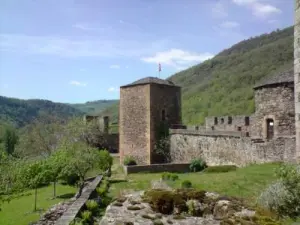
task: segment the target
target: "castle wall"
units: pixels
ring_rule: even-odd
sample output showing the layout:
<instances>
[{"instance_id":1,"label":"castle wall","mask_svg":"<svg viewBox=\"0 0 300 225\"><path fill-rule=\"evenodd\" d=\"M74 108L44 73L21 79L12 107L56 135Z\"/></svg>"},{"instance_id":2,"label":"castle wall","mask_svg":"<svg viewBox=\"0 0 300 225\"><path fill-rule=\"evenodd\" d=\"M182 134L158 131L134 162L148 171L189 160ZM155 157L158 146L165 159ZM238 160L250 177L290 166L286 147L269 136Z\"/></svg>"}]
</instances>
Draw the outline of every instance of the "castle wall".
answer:
<instances>
[{"instance_id":1,"label":"castle wall","mask_svg":"<svg viewBox=\"0 0 300 225\"><path fill-rule=\"evenodd\" d=\"M131 156L135 159L138 164L150 164L150 123L149 125L150 117L150 85L137 85L139 86L125 87L120 89L119 126L119 142L120 162L123 163L124 157L127 156Z\"/></svg>"},{"instance_id":2,"label":"castle wall","mask_svg":"<svg viewBox=\"0 0 300 225\"><path fill-rule=\"evenodd\" d=\"M295 135L295 122L294 95L294 90L293 85L287 85L285 86L281 84L280 86L265 87L255 90L255 101L256 109L255 113L252 117L251 122L251 136L264 139L266 138L266 131L267 119L274 119L274 138L282 136L286 136Z\"/></svg>"},{"instance_id":3,"label":"castle wall","mask_svg":"<svg viewBox=\"0 0 300 225\"><path fill-rule=\"evenodd\" d=\"M158 132L165 132L160 129L164 129L168 133L168 124L181 124L181 91L180 87L174 86L154 84L150 84L150 94L151 98L150 103L151 101L150 112L150 135L151 141L150 145L151 159L151 163L161 163L163 159L160 157L155 155L154 147L157 141L158 136ZM163 115L166 118L163 121Z\"/></svg>"},{"instance_id":4,"label":"castle wall","mask_svg":"<svg viewBox=\"0 0 300 225\"><path fill-rule=\"evenodd\" d=\"M250 132L251 116L243 115L239 116L226 116L210 117L206 117L205 120L205 125L207 130L227 131L235 131Z\"/></svg>"},{"instance_id":5,"label":"castle wall","mask_svg":"<svg viewBox=\"0 0 300 225\"><path fill-rule=\"evenodd\" d=\"M294 71L295 91L295 103L296 125L295 123L296 129L296 150L297 154L296 157L299 162L300 162L300 0L295 0L295 16L294 37Z\"/></svg>"},{"instance_id":6,"label":"castle wall","mask_svg":"<svg viewBox=\"0 0 300 225\"><path fill-rule=\"evenodd\" d=\"M171 129L170 142L170 148L171 158L173 163L187 163L196 158L202 158L206 161L208 165L219 165L234 164L238 166L244 166L251 163L260 163L280 161L292 161L295 155L295 138L293 137L278 138L268 142L260 143L253 143L249 137L242 137L235 134L230 135L230 132L215 132L215 134L208 132L207 135L197 132L179 130L173 131Z\"/></svg>"}]
</instances>

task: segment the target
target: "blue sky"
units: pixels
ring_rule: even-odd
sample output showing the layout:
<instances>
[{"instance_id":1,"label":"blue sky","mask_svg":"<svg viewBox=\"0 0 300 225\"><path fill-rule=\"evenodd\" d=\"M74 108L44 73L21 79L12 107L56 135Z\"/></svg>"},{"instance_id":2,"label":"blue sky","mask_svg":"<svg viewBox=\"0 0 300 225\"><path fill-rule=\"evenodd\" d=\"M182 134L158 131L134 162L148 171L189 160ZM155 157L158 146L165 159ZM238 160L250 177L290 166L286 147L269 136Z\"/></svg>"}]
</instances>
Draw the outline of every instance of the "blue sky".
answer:
<instances>
[{"instance_id":1,"label":"blue sky","mask_svg":"<svg viewBox=\"0 0 300 225\"><path fill-rule=\"evenodd\" d=\"M222 50L242 40L280 28L284 28L293 24L294 12L294 0L72 0L55 1L51 0L1 0L0 7L0 95L25 99L38 98L61 102L77 103L101 99L119 99L119 86L127 84L147 76L158 76L158 61L162 67L161 78L166 78L180 70L199 63L210 58Z\"/></svg>"}]
</instances>

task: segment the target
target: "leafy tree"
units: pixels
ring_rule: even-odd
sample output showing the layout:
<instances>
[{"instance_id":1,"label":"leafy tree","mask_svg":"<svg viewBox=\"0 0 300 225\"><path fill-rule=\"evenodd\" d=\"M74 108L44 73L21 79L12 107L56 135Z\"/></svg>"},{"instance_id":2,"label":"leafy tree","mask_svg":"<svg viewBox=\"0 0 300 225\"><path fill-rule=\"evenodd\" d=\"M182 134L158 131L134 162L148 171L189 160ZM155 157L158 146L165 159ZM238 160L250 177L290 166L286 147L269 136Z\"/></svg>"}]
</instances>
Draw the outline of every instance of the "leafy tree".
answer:
<instances>
[{"instance_id":1,"label":"leafy tree","mask_svg":"<svg viewBox=\"0 0 300 225\"><path fill-rule=\"evenodd\" d=\"M79 195L77 196L80 196L84 187L84 183L88 171L98 166L97 163L98 163L99 155L98 150L87 145L86 143L77 141L79 142L67 143L65 143L64 148L67 153L68 157L67 163L65 167L63 169L60 176L64 176L64 174L69 174L70 171L73 171L79 178L79 183L78 181L79 189Z\"/></svg>"},{"instance_id":2,"label":"leafy tree","mask_svg":"<svg viewBox=\"0 0 300 225\"><path fill-rule=\"evenodd\" d=\"M46 163L43 159L42 161L38 161L31 163L26 166L25 167L23 172L22 175L23 184L25 183L27 184L29 188L35 189L34 206L34 211L38 210L37 209L37 191L38 187L47 183L51 180L51 177L49 171L46 167L47 164Z\"/></svg>"},{"instance_id":3,"label":"leafy tree","mask_svg":"<svg viewBox=\"0 0 300 225\"><path fill-rule=\"evenodd\" d=\"M58 180L61 176L61 174L63 170L66 166L69 159L66 157L68 156L66 151L60 150L59 150L55 152L47 159L46 163L45 168L48 172L47 172L49 176L49 180L53 182L53 198L56 198L56 184Z\"/></svg>"},{"instance_id":4,"label":"leafy tree","mask_svg":"<svg viewBox=\"0 0 300 225\"><path fill-rule=\"evenodd\" d=\"M12 155L14 153L16 145L18 141L18 136L15 129L11 127L9 127L5 130L3 138L4 150L7 154Z\"/></svg>"},{"instance_id":5,"label":"leafy tree","mask_svg":"<svg viewBox=\"0 0 300 225\"><path fill-rule=\"evenodd\" d=\"M62 128L62 124L55 120L56 119L50 120L45 120L41 118L37 119L31 124L24 128L23 134L20 138L20 143L18 147L18 154L21 156L40 156L49 157L59 146L59 142L63 135Z\"/></svg>"}]
</instances>

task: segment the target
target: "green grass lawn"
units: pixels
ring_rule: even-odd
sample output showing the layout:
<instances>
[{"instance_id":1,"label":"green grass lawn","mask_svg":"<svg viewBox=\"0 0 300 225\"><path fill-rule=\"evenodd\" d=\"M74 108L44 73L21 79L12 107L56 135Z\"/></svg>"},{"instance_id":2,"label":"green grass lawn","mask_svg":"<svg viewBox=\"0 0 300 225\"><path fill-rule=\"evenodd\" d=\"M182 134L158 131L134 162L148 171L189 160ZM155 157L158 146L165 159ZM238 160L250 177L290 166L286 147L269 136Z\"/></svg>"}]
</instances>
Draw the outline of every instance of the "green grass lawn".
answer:
<instances>
[{"instance_id":1,"label":"green grass lawn","mask_svg":"<svg viewBox=\"0 0 300 225\"><path fill-rule=\"evenodd\" d=\"M41 214L43 213L53 205L59 202L63 202L65 198L67 199L73 196L76 192L76 188L65 185L61 185L57 184L57 196L62 196L52 200L53 192L53 187L52 185L38 189L37 204L37 208L43 210L39 212L33 212L34 206L34 190L29 191L24 193L25 195L16 199L14 199L8 203L4 203L2 206L2 211L0 211L0 225L27 225L31 222L39 219Z\"/></svg>"},{"instance_id":2,"label":"green grass lawn","mask_svg":"<svg viewBox=\"0 0 300 225\"><path fill-rule=\"evenodd\" d=\"M250 203L254 203L256 199L264 188L277 178L274 175L275 169L279 167L279 164L273 163L269 164L253 165L233 171L225 173L187 173L179 174L179 180L170 183L171 186L179 188L183 180L190 180L195 188L215 192L226 195L245 198ZM117 196L125 190L143 190L149 188L152 180L157 180L161 178L161 173L139 173L135 174L131 174L127 176L127 181L113 183L110 190L112 196Z\"/></svg>"}]
</instances>

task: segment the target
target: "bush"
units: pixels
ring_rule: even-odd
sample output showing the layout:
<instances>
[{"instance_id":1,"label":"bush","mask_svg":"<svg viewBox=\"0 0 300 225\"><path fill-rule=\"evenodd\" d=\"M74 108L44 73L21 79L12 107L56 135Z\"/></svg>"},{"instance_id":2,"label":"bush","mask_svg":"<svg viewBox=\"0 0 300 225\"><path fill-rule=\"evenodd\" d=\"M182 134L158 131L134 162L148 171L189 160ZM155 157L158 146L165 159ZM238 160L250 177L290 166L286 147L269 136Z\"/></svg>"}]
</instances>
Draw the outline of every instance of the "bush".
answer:
<instances>
[{"instance_id":1,"label":"bush","mask_svg":"<svg viewBox=\"0 0 300 225\"><path fill-rule=\"evenodd\" d=\"M296 166L297 165L282 165L276 173L279 178L277 182L271 185L262 193L258 199L258 204L263 207L271 211L276 213L280 216L283 217L287 216L292 218L296 218L300 216L300 165Z\"/></svg>"},{"instance_id":2,"label":"bush","mask_svg":"<svg viewBox=\"0 0 300 225\"><path fill-rule=\"evenodd\" d=\"M96 189L96 190L99 196L101 197L105 197L107 192L106 188L104 187L99 187L97 188Z\"/></svg>"},{"instance_id":3,"label":"bush","mask_svg":"<svg viewBox=\"0 0 300 225\"><path fill-rule=\"evenodd\" d=\"M202 159L195 159L193 160L192 160L189 167L192 172L198 172L203 170L207 167L206 162Z\"/></svg>"},{"instance_id":4,"label":"bush","mask_svg":"<svg viewBox=\"0 0 300 225\"><path fill-rule=\"evenodd\" d=\"M94 215L97 213L98 209L98 205L96 201L94 200L89 200L86 202L86 206L88 210L92 212L93 216Z\"/></svg>"},{"instance_id":5,"label":"bush","mask_svg":"<svg viewBox=\"0 0 300 225\"><path fill-rule=\"evenodd\" d=\"M126 156L124 160L124 165L128 166L137 165L137 164L134 158L130 156Z\"/></svg>"},{"instance_id":6,"label":"bush","mask_svg":"<svg viewBox=\"0 0 300 225\"><path fill-rule=\"evenodd\" d=\"M203 172L210 173L220 173L224 172L235 171L237 168L237 166L233 165L226 165L222 166L214 166L208 167L203 170Z\"/></svg>"},{"instance_id":7,"label":"bush","mask_svg":"<svg viewBox=\"0 0 300 225\"><path fill-rule=\"evenodd\" d=\"M191 188L192 187L192 183L188 180L184 180L181 184L181 187L184 188Z\"/></svg>"},{"instance_id":8,"label":"bush","mask_svg":"<svg viewBox=\"0 0 300 225\"><path fill-rule=\"evenodd\" d=\"M92 218L92 213L90 211L86 210L82 212L81 211L82 222L85 223L91 222Z\"/></svg>"},{"instance_id":9,"label":"bush","mask_svg":"<svg viewBox=\"0 0 300 225\"><path fill-rule=\"evenodd\" d=\"M174 211L174 207L181 211L185 210L186 207L185 202L181 196L177 193L170 191L165 190L161 190L155 189L157 190L152 190L146 191L144 196L144 200L149 203L154 211L157 212L164 214L170 214Z\"/></svg>"},{"instance_id":10,"label":"bush","mask_svg":"<svg viewBox=\"0 0 300 225\"><path fill-rule=\"evenodd\" d=\"M167 172L164 172L162 175L162 179L165 180L170 180L174 181L179 179L178 175L176 174L171 173Z\"/></svg>"}]
</instances>

